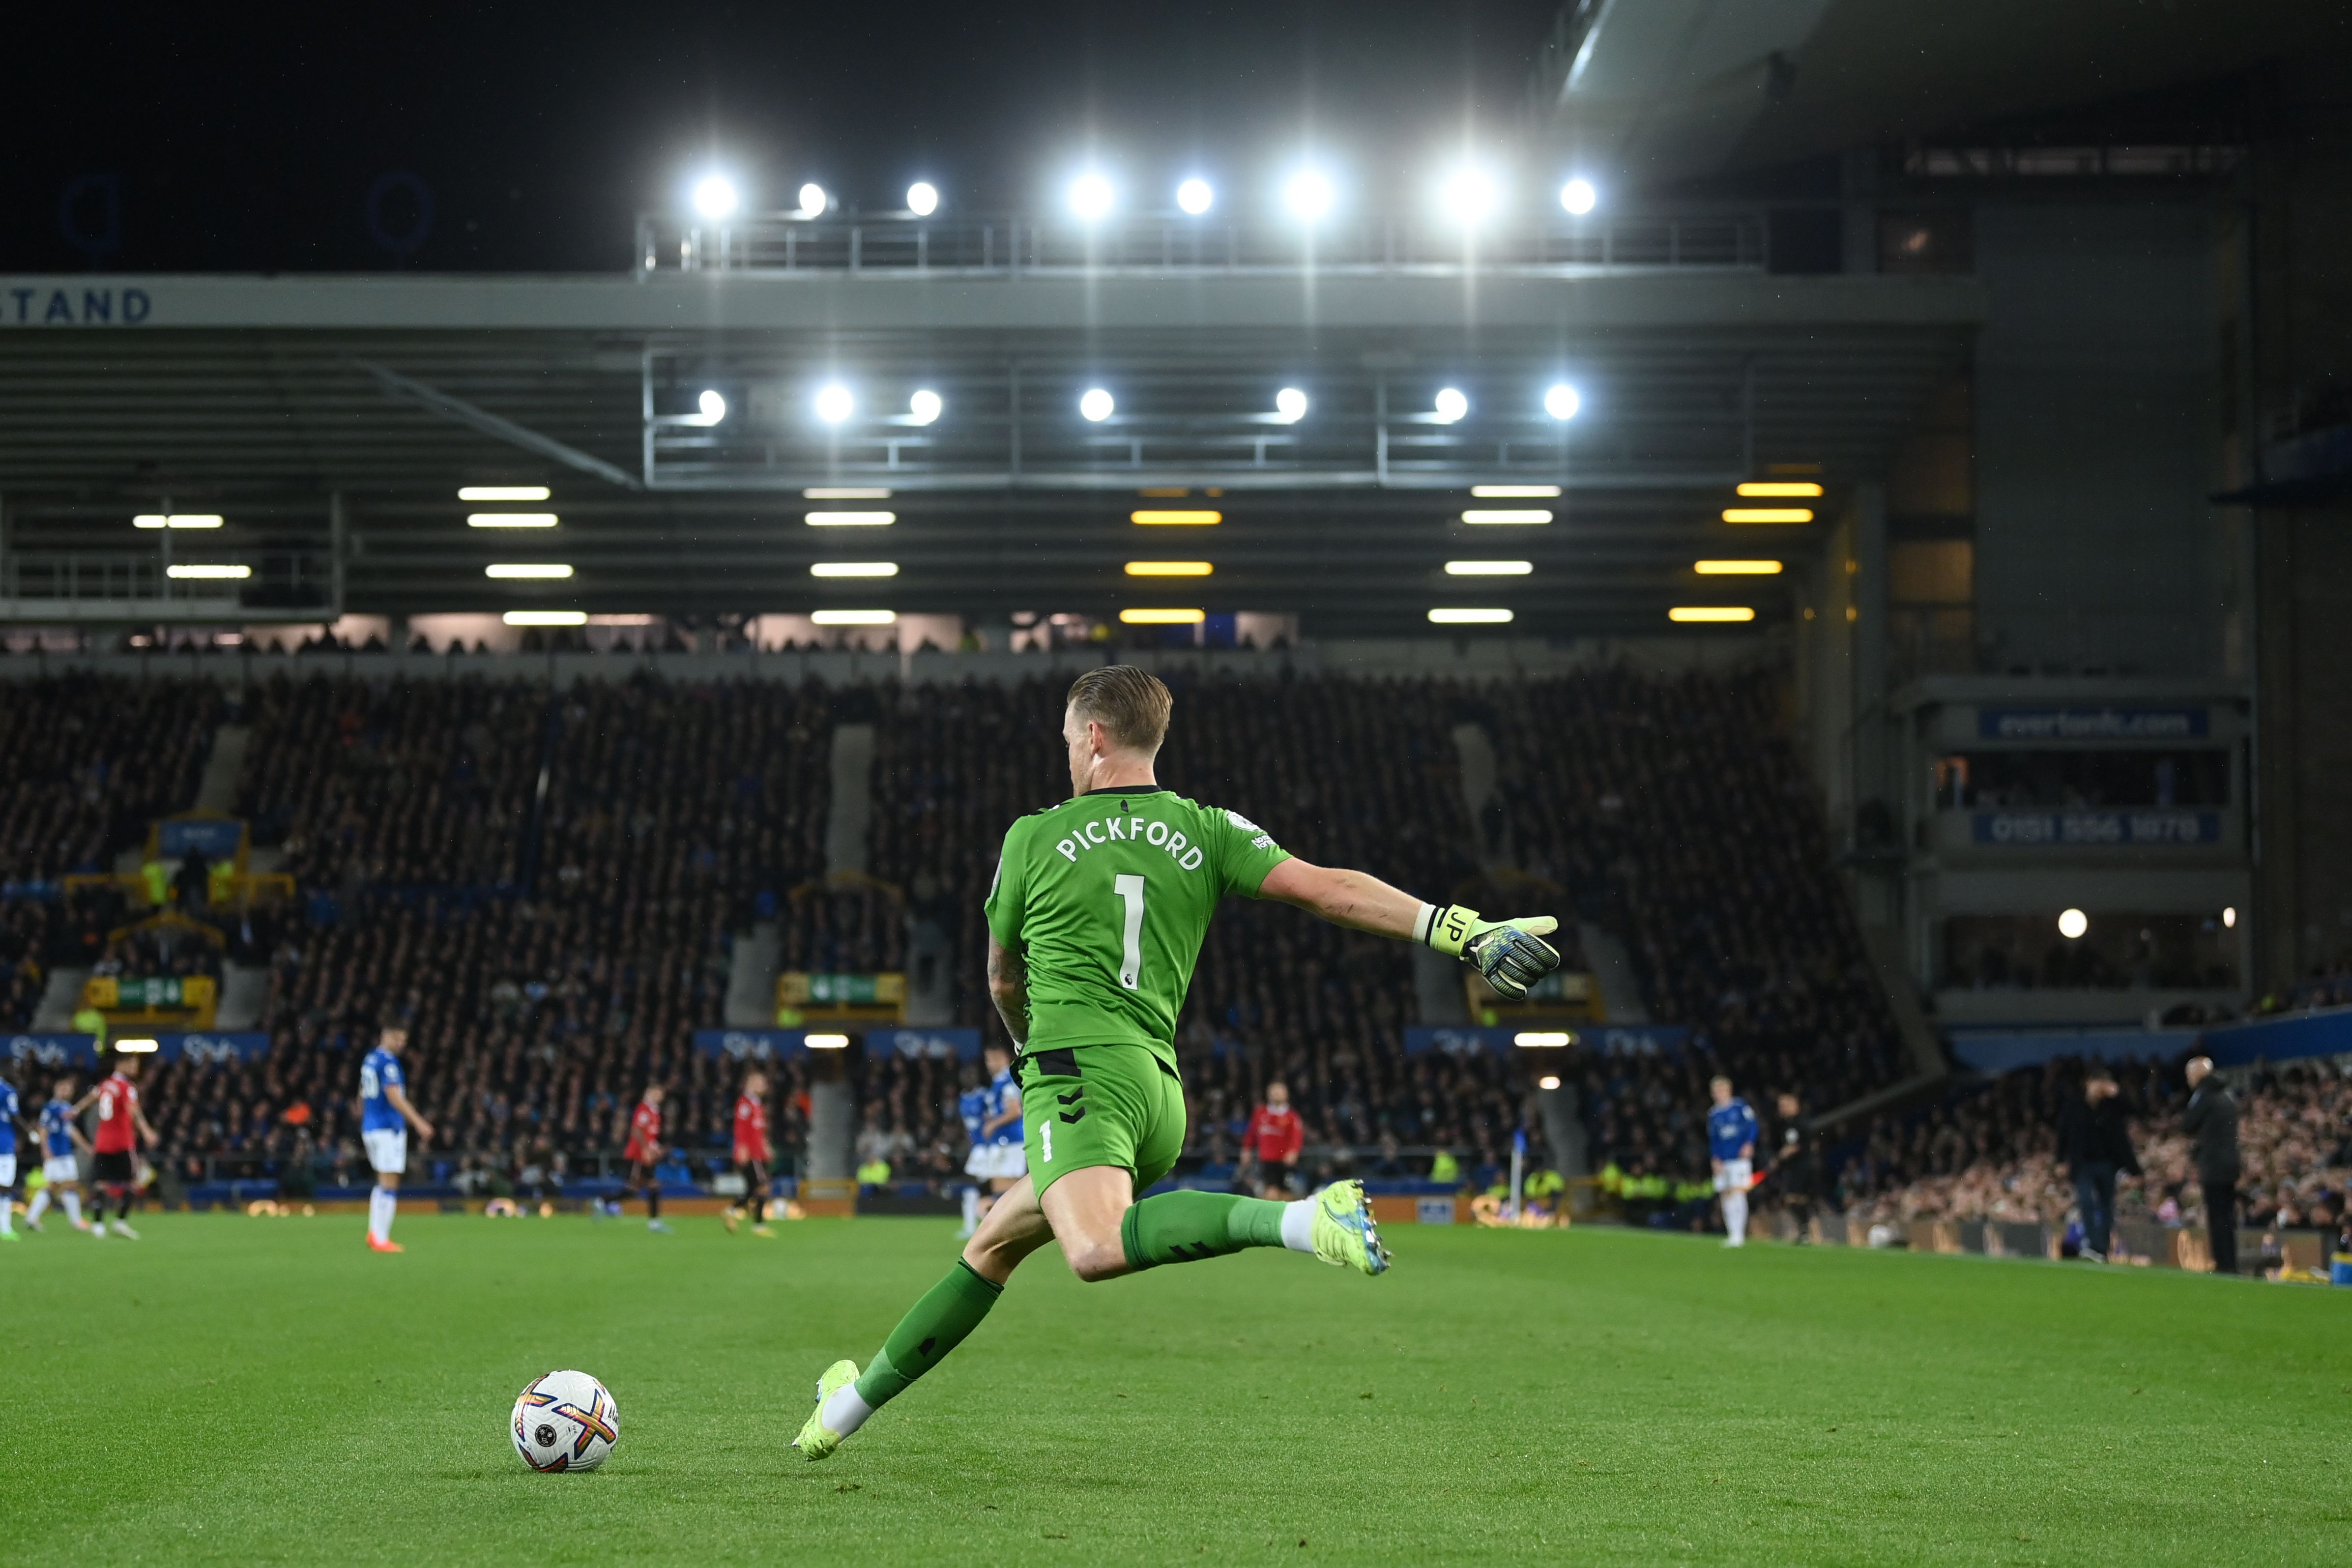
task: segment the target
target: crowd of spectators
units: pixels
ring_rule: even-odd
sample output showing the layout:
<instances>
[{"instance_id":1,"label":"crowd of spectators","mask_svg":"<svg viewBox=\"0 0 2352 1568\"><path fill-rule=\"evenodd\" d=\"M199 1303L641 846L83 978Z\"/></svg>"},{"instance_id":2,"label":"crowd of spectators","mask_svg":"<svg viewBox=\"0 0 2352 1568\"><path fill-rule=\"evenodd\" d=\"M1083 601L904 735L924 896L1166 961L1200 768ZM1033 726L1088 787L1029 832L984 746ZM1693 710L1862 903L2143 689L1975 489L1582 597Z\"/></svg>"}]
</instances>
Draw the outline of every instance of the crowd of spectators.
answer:
<instances>
[{"instance_id":1,"label":"crowd of spectators","mask_svg":"<svg viewBox=\"0 0 2352 1568\"><path fill-rule=\"evenodd\" d=\"M1841 1206L1874 1223L1925 1220L2003 1220L2061 1225L2076 1201L2071 1176L2059 1155L2057 1131L2063 1109L2083 1097L2083 1064L2063 1060L2011 1071L1979 1091L1907 1119L1881 1118L1840 1178ZM2347 1188L2352 1188L2352 1076L2324 1060L2255 1070L2242 1094L2238 1134L2245 1169L2239 1186L2242 1226L2332 1228L2345 1217ZM2116 1184L2119 1220L2201 1226L2207 1217L2189 1140L2179 1125L2189 1094L2176 1062L2110 1063L2144 1176L2124 1175Z\"/></svg>"},{"instance_id":2,"label":"crowd of spectators","mask_svg":"<svg viewBox=\"0 0 2352 1568\"><path fill-rule=\"evenodd\" d=\"M12 899L45 892L68 873L110 871L116 853L143 840L150 822L194 801L222 710L219 689L210 683L70 674L7 683L0 713L0 880Z\"/></svg>"},{"instance_id":3,"label":"crowd of spectators","mask_svg":"<svg viewBox=\"0 0 2352 1568\"><path fill-rule=\"evenodd\" d=\"M734 935L762 918L778 922L784 967L835 973L899 970L927 921L950 957L953 1016L1003 1038L982 981L982 904L1006 825L1066 797L1058 683L827 689L752 681L675 684L649 677L563 688L483 678L362 682L320 673L254 688L242 808L303 894L265 949L272 972L265 1062L163 1067L149 1092L176 1152L209 1157L305 1147L331 1162L353 1143L352 1042L373 1022L406 1022L419 1108L443 1130L436 1151L520 1168L607 1149L648 1078L669 1082L673 1141L723 1146L733 1065L693 1051L691 1032L722 1023ZM1788 1085L1819 1106L1877 1087L1894 1073L1894 1031L1834 882L1818 813L1759 681L1600 673L1488 687L1393 680L1212 679L1181 681L1160 776L1175 791L1244 813L1308 859L1365 868L1423 897L1559 916L1571 958L1579 914L1615 931L1631 952L1654 1019L1694 1030L1685 1056L1570 1057L1596 1159L1705 1170L1696 1128L1706 1073L1727 1066L1756 1101ZM1179 1026L1197 1163L1224 1165L1268 1080L1284 1078L1322 1156L1399 1167L1440 1147L1495 1163L1531 1117L1521 1064L1505 1056L1404 1055L1403 1030L1422 1018L1411 949L1240 900L1215 922ZM892 1058L866 1063L860 1088L874 1127L906 1168L949 1176L960 1166L959 1063ZM847 711L876 724L868 882L826 882L824 860L833 722ZM1498 795L1485 821L1465 806L1454 730L1479 724L1496 749ZM58 934L12 910L5 927L12 1009L23 1013L35 950ZM778 1145L797 1147L796 1110L779 1112Z\"/></svg>"},{"instance_id":4,"label":"crowd of spectators","mask_svg":"<svg viewBox=\"0 0 2352 1568\"><path fill-rule=\"evenodd\" d=\"M1773 686L1766 677L1651 677L1615 668L1563 679L1496 686L1489 693L1507 831L1528 872L1573 888L1578 902L1625 944L1654 1023L1688 1026L1700 1062L1650 1056L1610 1064L1584 1102L1597 1161L1657 1163L1663 1174L1706 1173L1705 1152L1689 1122L1705 1105L1705 1079L1725 1071L1756 1105L1788 1089L1819 1110L1899 1080L1905 1069L1898 1033L1835 872L1823 821L1802 764L1775 722Z\"/></svg>"}]
</instances>

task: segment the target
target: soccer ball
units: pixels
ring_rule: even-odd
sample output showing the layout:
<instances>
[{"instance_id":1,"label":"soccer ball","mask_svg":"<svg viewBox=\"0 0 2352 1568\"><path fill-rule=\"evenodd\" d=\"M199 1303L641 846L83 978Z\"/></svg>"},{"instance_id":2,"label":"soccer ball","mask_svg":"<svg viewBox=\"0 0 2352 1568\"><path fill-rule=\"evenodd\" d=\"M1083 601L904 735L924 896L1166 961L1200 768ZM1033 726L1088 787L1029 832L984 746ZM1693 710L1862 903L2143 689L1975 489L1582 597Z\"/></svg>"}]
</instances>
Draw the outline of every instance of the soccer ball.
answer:
<instances>
[{"instance_id":1,"label":"soccer ball","mask_svg":"<svg viewBox=\"0 0 2352 1568\"><path fill-rule=\"evenodd\" d=\"M603 1463L617 1441L620 1427L617 1407L607 1389L595 1378L580 1371L567 1370L548 1373L526 1386L513 1406L512 1436L518 1454L535 1470L544 1472L592 1470Z\"/></svg>"}]
</instances>

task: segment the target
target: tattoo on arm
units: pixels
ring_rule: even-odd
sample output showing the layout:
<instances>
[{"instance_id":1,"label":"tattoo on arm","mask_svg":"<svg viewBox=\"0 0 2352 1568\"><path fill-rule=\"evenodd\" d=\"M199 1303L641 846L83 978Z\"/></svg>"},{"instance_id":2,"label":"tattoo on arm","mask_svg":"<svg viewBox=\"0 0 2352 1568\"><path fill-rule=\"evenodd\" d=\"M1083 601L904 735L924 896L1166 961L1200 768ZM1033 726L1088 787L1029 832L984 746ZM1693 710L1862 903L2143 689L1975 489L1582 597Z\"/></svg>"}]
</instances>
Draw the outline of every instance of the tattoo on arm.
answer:
<instances>
[{"instance_id":1,"label":"tattoo on arm","mask_svg":"<svg viewBox=\"0 0 2352 1568\"><path fill-rule=\"evenodd\" d=\"M987 978L991 995L1014 1044L1025 1046L1030 1026L1025 963L1022 954L1003 948L992 942L987 961Z\"/></svg>"}]
</instances>

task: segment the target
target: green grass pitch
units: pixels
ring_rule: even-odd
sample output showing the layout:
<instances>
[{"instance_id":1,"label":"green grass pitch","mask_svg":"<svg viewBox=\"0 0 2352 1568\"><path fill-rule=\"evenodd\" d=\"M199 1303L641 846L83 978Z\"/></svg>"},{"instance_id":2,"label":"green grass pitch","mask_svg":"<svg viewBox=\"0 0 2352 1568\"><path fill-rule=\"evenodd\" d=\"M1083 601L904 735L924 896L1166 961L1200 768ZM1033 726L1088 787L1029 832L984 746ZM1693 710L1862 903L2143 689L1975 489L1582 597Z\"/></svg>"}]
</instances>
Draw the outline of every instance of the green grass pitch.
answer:
<instances>
[{"instance_id":1,"label":"green grass pitch","mask_svg":"<svg viewBox=\"0 0 2352 1568\"><path fill-rule=\"evenodd\" d=\"M51 1231L0 1251L8 1440L0 1461L0 1562L702 1563L2344 1563L2352 1560L2352 1295L2133 1270L1713 1243L1595 1228L1559 1234L1399 1228L1395 1272L1372 1281L1279 1253L1253 1253L1088 1288L1041 1252L964 1349L820 1466L787 1450L825 1362L870 1355L899 1312L955 1256L947 1221L805 1221L761 1242L697 1217L657 1237L641 1224L408 1215L401 1258L367 1254L358 1217L151 1216L138 1245ZM506 1435L511 1398L532 1375L561 1365L593 1371L615 1392L625 1429L613 1460L593 1476L532 1475Z\"/></svg>"}]
</instances>

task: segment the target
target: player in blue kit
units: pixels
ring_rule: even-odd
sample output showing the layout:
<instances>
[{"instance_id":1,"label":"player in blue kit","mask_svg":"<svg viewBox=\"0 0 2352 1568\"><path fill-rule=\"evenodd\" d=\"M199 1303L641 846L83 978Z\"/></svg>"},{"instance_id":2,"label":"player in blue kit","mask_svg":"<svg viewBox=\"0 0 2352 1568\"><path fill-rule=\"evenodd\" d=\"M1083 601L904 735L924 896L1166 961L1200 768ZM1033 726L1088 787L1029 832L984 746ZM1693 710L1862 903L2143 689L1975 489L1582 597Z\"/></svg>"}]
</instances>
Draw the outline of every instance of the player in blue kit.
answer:
<instances>
[{"instance_id":1,"label":"player in blue kit","mask_svg":"<svg viewBox=\"0 0 2352 1568\"><path fill-rule=\"evenodd\" d=\"M989 1078L987 1084L959 1098L972 1146L967 1159L966 1174L989 1184L985 1198L967 1188L967 1222L973 1226L992 1208L996 1198L1027 1174L1020 1089L1012 1072L1010 1052L1001 1046L990 1045L983 1055Z\"/></svg>"},{"instance_id":2,"label":"player in blue kit","mask_svg":"<svg viewBox=\"0 0 2352 1568\"><path fill-rule=\"evenodd\" d=\"M54 1201L62 1205L74 1229L86 1232L90 1228L81 1213L81 1156L89 1154L89 1146L72 1115L76 1077L71 1072L61 1074L52 1084L51 1097L39 1112L40 1138L44 1158L44 1186L35 1194L27 1212L27 1225L36 1231L42 1229L41 1217Z\"/></svg>"},{"instance_id":3,"label":"player in blue kit","mask_svg":"<svg viewBox=\"0 0 2352 1568\"><path fill-rule=\"evenodd\" d=\"M373 1251L396 1253L405 1250L389 1238L396 1210L398 1183L404 1173L407 1131L413 1125L422 1141L430 1143L434 1127L416 1111L405 1093L404 1074L399 1058L408 1041L405 1028L394 1026L381 1030L378 1046L366 1056L361 1068L362 1138L378 1182L371 1195L368 1246Z\"/></svg>"},{"instance_id":4,"label":"player in blue kit","mask_svg":"<svg viewBox=\"0 0 2352 1568\"><path fill-rule=\"evenodd\" d=\"M959 1095L958 1109L971 1150L967 1161L967 1174L974 1175L974 1182L961 1188L962 1222L958 1239L969 1239L976 1231L979 1216L980 1185L971 1166L978 1158L983 1142L982 1130L988 1115L990 1094L988 1084L966 1068L966 1086Z\"/></svg>"},{"instance_id":5,"label":"player in blue kit","mask_svg":"<svg viewBox=\"0 0 2352 1568\"><path fill-rule=\"evenodd\" d=\"M1748 1216L1748 1194L1753 1181L1753 1159L1759 1131L1759 1120L1746 1101L1734 1096L1729 1078L1718 1075L1711 1079L1710 1090L1714 1104L1706 1119L1715 1191L1718 1194L1727 1235L1727 1247L1743 1247Z\"/></svg>"},{"instance_id":6,"label":"player in blue kit","mask_svg":"<svg viewBox=\"0 0 2352 1568\"><path fill-rule=\"evenodd\" d=\"M20 1239L13 1227L13 1205L11 1197L16 1180L16 1152L17 1125L21 1113L21 1107L16 1089L7 1080L0 1078L0 1242L13 1242Z\"/></svg>"}]
</instances>

